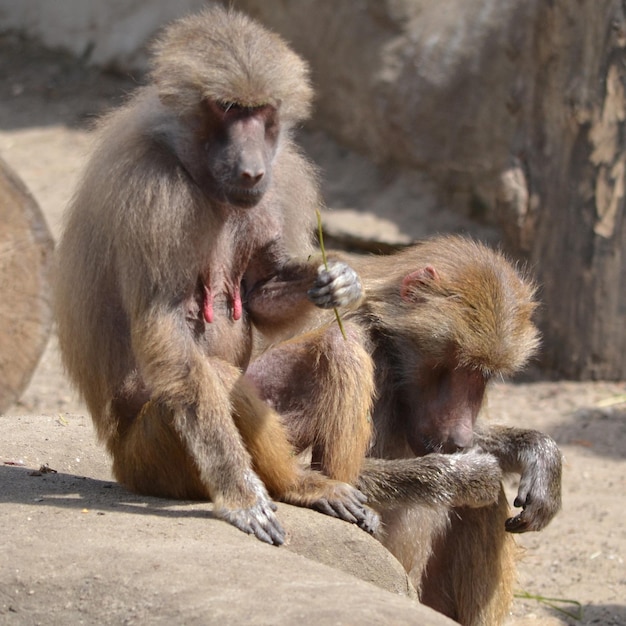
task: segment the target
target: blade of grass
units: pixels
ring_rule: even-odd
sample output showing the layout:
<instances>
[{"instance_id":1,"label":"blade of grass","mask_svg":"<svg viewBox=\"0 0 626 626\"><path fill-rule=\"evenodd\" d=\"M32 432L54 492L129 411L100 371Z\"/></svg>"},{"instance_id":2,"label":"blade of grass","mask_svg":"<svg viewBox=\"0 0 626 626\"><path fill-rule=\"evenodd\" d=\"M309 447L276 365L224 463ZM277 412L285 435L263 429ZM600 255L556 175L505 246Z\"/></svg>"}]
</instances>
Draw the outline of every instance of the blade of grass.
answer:
<instances>
[{"instance_id":1,"label":"blade of grass","mask_svg":"<svg viewBox=\"0 0 626 626\"><path fill-rule=\"evenodd\" d=\"M532 594L522 591L514 594L516 598L535 600L546 605L567 616L578 621L582 620L583 616L583 608L581 603L577 601L569 599L544 597L544 596ZM575 612L570 611L558 606L554 603L569 604L573 605L577 608Z\"/></svg>"},{"instance_id":2,"label":"blade of grass","mask_svg":"<svg viewBox=\"0 0 626 626\"><path fill-rule=\"evenodd\" d=\"M328 272L328 263L323 240L323 233L321 215L320 211L316 209L317 222L318 228L318 238L321 252L322 256L322 260L325 268ZM345 331L338 309L335 306L333 309L335 316L336 320L344 340L348 340Z\"/></svg>"}]
</instances>

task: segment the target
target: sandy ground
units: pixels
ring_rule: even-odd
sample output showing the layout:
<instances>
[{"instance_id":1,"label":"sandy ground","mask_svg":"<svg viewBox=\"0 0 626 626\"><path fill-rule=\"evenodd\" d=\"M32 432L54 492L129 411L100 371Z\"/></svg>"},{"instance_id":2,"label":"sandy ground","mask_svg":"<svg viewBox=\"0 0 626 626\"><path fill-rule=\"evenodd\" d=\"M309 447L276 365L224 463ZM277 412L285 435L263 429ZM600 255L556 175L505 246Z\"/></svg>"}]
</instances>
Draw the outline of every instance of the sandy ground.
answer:
<instances>
[{"instance_id":1,"label":"sandy ground","mask_svg":"<svg viewBox=\"0 0 626 626\"><path fill-rule=\"evenodd\" d=\"M545 531L518 537L525 552L519 568L519 595L541 596L544 600L517 598L512 614L530 623L626 625L626 531L624 523L626 475L626 383L578 383L538 381L522 383L497 383L491 390L485 418L500 422L537 428L553 435L565 456L563 510ZM134 79L91 72L63 56L51 54L7 36L0 42L0 144L0 154L17 171L41 205L55 238L60 233L61 215L89 145L87 129L92 118L104 108L119 101L132 86ZM366 160L339 147L319 132L304 135L304 143L312 158L319 163L324 171L326 200L330 206L354 207L375 213L375 224L387 224L390 239L400 232L415 236L441 229L458 230L468 226L462 220L437 209L427 195L418 189L419 176L378 171ZM1 422L33 423L34 416L42 416L42 422L82 419L86 411L63 377L54 337L20 402L0 417ZM5 458L0 440L0 462L22 461L31 467L46 461L45 452L24 449L24 458ZM80 459L68 451L66 465L55 469L80 474ZM86 440L93 435L88 420L81 420ZM353 219L347 226L358 232L360 221Z\"/></svg>"}]
</instances>

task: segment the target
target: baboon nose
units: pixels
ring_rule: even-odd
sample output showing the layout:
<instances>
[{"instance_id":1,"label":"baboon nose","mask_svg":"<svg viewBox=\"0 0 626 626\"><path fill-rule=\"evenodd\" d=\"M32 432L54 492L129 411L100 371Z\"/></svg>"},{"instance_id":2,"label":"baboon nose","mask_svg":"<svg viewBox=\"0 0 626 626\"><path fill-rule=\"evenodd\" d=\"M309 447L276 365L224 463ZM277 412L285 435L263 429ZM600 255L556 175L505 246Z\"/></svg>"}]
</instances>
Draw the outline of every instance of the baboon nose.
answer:
<instances>
[{"instance_id":1,"label":"baboon nose","mask_svg":"<svg viewBox=\"0 0 626 626\"><path fill-rule=\"evenodd\" d=\"M242 186L246 188L252 188L258 184L263 178L265 173L262 168L254 169L250 168L242 171L240 175L240 181Z\"/></svg>"},{"instance_id":2,"label":"baboon nose","mask_svg":"<svg viewBox=\"0 0 626 626\"><path fill-rule=\"evenodd\" d=\"M446 442L445 447L447 452L459 452L465 449L470 448L473 444L473 431L460 430L452 434Z\"/></svg>"}]
</instances>

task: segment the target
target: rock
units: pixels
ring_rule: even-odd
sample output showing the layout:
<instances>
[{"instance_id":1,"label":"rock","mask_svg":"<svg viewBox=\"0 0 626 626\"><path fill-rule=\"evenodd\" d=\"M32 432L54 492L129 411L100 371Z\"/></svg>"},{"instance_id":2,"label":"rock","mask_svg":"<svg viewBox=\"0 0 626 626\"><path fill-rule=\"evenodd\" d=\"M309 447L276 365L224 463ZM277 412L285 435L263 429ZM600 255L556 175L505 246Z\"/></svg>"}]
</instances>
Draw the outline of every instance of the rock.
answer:
<instances>
[{"instance_id":1,"label":"rock","mask_svg":"<svg viewBox=\"0 0 626 626\"><path fill-rule=\"evenodd\" d=\"M151 623L292 625L297 623L336 624L422 624L426 626L442 626L454 623L408 597L414 595L399 564L375 540L356 527L311 511L279 504L278 514L288 531L288 545L278 548L264 544L212 516L210 504L174 501L133 495L110 480L108 458L96 443L89 419L82 416L69 415L61 417L29 416L0 418L1 461L0 470L0 501L2 505L3 557L0 561L0 614L18 623L85 624ZM51 469L32 472L45 463Z\"/></svg>"}]
</instances>

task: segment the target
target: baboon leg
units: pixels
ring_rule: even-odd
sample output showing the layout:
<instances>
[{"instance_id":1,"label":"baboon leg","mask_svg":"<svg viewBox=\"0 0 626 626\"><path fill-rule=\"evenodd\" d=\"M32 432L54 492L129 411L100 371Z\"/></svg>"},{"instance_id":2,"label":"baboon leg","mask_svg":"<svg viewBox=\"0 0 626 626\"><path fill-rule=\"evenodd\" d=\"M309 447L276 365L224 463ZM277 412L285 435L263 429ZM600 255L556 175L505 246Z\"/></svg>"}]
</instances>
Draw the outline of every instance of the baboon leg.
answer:
<instances>
[{"instance_id":1,"label":"baboon leg","mask_svg":"<svg viewBox=\"0 0 626 626\"><path fill-rule=\"evenodd\" d=\"M496 504L480 508L458 508L451 511L449 531L438 537L433 546L433 556L429 562L421 582L421 602L466 626L492 626L502 622L512 602L515 579L515 565L517 549L513 536L505 531L505 522L509 513L506 497L503 490Z\"/></svg>"},{"instance_id":2,"label":"baboon leg","mask_svg":"<svg viewBox=\"0 0 626 626\"><path fill-rule=\"evenodd\" d=\"M274 410L257 395L257 389L249 378L242 376L236 381L231 393L235 422L252 459L253 467L264 483L271 496L288 503L314 509L349 522L355 523L368 532L375 532L379 524L377 514L365 505L366 497L346 481L331 478L326 474L302 466L296 456L284 422Z\"/></svg>"},{"instance_id":3,"label":"baboon leg","mask_svg":"<svg viewBox=\"0 0 626 626\"><path fill-rule=\"evenodd\" d=\"M330 478L313 470L301 467L292 447L285 427L277 413L259 398L253 385L241 375L234 377L235 368L229 374L223 371L222 382L228 387L233 409L233 418L252 461L252 466L271 496L289 503L315 509L335 517L357 524L372 533L378 525L378 517L364 505L365 497L353 486ZM196 464L175 429L173 410L155 401L148 401L110 447L113 457L113 471L116 478L129 489L142 494L181 499L213 500L213 496L202 482Z\"/></svg>"},{"instance_id":4,"label":"baboon leg","mask_svg":"<svg viewBox=\"0 0 626 626\"><path fill-rule=\"evenodd\" d=\"M280 414L287 427L292 443L299 452L312 446L313 466L335 480L355 483L372 438L371 409L374 391L373 369L361 328L347 322L345 340L334 323L282 343L264 353L250 365L246 374L258 390L260 395Z\"/></svg>"},{"instance_id":5,"label":"baboon leg","mask_svg":"<svg viewBox=\"0 0 626 626\"><path fill-rule=\"evenodd\" d=\"M174 411L160 403L149 400L143 407L138 415L119 436L112 441L109 446L113 456L113 474L118 481L132 491L143 494L180 499L189 499L210 500L211 495L201 480L197 469L174 427Z\"/></svg>"},{"instance_id":6,"label":"baboon leg","mask_svg":"<svg viewBox=\"0 0 626 626\"><path fill-rule=\"evenodd\" d=\"M112 407L120 415L123 426L111 440L110 448L114 458L114 473L119 480L135 491L170 497L214 499L206 483L201 481L198 464L194 459L194 452L188 449L181 437L176 424L183 421L174 412L185 408L175 409L153 399L133 379L126 386L127 396L119 399ZM230 406L230 417L233 421L233 435L244 444L253 467L257 471L271 496L278 497L284 490L291 490L300 478L300 470L284 426L275 412L259 398L253 386L244 379L239 368L222 363L217 373L226 397L226 407ZM210 416L199 412L186 418L196 420L199 439L209 444L211 440ZM168 472L167 467L177 469ZM143 398L139 403L135 398Z\"/></svg>"}]
</instances>

